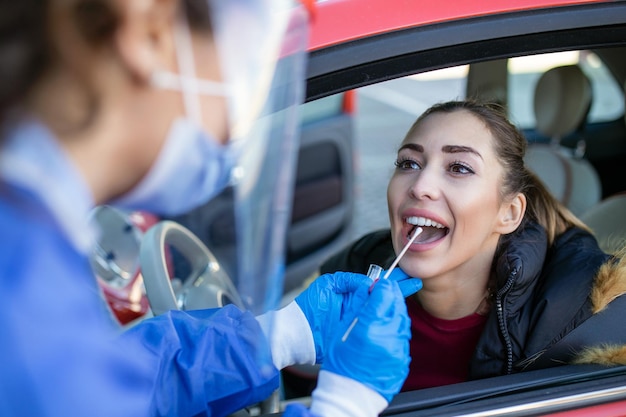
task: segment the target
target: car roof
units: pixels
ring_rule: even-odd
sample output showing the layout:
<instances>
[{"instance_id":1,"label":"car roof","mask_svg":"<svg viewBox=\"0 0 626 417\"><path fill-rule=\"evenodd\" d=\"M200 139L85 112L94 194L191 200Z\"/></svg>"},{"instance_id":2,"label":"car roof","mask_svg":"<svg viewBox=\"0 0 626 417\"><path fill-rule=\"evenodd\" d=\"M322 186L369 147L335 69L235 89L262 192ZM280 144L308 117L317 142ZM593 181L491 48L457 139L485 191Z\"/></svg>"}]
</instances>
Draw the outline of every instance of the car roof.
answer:
<instances>
[{"instance_id":1,"label":"car roof","mask_svg":"<svg viewBox=\"0 0 626 417\"><path fill-rule=\"evenodd\" d=\"M493 14L588 3L602 3L597 0L483 0L479 1L449 0L436 2L420 0L321 0L317 2L315 18L313 22L309 50L312 51L332 45L390 31L453 20Z\"/></svg>"},{"instance_id":2,"label":"car roof","mask_svg":"<svg viewBox=\"0 0 626 417\"><path fill-rule=\"evenodd\" d=\"M439 14L427 17L416 10L426 3L422 0L328 0L319 3L313 31L307 71L307 101L375 83L422 72L475 62L548 52L582 49L592 49L623 46L626 38L626 1L583 1L534 0L466 2L481 4L472 6L461 0L450 0L443 2L450 8L447 12L440 6L428 5L437 9ZM394 8L404 10L404 17L400 18Z\"/></svg>"}]
</instances>

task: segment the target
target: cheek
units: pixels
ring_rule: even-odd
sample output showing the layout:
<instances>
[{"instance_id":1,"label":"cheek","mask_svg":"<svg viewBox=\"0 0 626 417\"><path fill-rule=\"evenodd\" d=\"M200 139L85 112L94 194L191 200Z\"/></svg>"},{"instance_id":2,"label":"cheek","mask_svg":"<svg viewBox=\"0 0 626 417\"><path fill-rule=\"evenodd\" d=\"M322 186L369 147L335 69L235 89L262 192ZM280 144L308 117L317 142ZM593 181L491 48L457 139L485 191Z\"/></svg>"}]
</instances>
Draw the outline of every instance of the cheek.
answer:
<instances>
[{"instance_id":1,"label":"cheek","mask_svg":"<svg viewBox=\"0 0 626 417\"><path fill-rule=\"evenodd\" d=\"M401 186L399 181L394 177L392 177L388 185L387 190L387 200L390 219L393 225L394 218L394 214L396 213L404 195L401 191Z\"/></svg>"},{"instance_id":2,"label":"cheek","mask_svg":"<svg viewBox=\"0 0 626 417\"><path fill-rule=\"evenodd\" d=\"M483 187L480 189L470 189L460 190L456 197L449 199L451 206L451 210L454 214L456 221L456 227L461 234L481 235L491 233L494 224L499 211L499 204L496 192L485 192L489 187Z\"/></svg>"}]
</instances>

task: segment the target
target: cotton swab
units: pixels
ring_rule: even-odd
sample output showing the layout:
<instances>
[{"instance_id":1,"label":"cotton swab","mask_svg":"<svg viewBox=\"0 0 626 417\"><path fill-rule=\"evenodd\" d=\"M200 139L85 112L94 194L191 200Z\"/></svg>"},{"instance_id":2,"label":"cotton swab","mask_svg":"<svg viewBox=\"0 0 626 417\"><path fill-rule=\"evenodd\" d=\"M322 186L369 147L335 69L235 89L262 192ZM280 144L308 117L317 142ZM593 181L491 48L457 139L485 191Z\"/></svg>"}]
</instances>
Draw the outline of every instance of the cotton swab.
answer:
<instances>
[{"instance_id":1,"label":"cotton swab","mask_svg":"<svg viewBox=\"0 0 626 417\"><path fill-rule=\"evenodd\" d=\"M388 279L388 278L393 270L398 264L401 259L405 254L408 249L419 235L423 232L423 228L417 227L412 236L409 240L405 246L395 259L385 274L382 279ZM350 333L358 321L358 317L355 318L348 328L344 334L341 339L342 342L345 342ZM377 278L370 287L369 291L371 291L378 280Z\"/></svg>"},{"instance_id":2,"label":"cotton swab","mask_svg":"<svg viewBox=\"0 0 626 417\"><path fill-rule=\"evenodd\" d=\"M423 232L423 228L419 227L417 227L413 235L405 246L389 268L383 277L383 279L387 279L393 270L397 265L408 249L419 235Z\"/></svg>"}]
</instances>

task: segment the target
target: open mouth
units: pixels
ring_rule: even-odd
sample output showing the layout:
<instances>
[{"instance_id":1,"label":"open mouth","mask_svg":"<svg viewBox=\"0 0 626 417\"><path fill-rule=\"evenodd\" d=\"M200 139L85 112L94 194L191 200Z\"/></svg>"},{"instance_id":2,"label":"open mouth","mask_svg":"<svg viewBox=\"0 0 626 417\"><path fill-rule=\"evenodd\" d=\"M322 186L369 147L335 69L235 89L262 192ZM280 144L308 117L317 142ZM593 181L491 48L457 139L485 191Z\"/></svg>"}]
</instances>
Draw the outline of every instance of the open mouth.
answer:
<instances>
[{"instance_id":1,"label":"open mouth","mask_svg":"<svg viewBox=\"0 0 626 417\"><path fill-rule=\"evenodd\" d=\"M422 244L433 242L445 237L449 232L449 228L431 219L413 216L405 219L406 224L412 225L407 234L407 238L410 239L417 227L421 227L424 231L416 238L415 243Z\"/></svg>"}]
</instances>

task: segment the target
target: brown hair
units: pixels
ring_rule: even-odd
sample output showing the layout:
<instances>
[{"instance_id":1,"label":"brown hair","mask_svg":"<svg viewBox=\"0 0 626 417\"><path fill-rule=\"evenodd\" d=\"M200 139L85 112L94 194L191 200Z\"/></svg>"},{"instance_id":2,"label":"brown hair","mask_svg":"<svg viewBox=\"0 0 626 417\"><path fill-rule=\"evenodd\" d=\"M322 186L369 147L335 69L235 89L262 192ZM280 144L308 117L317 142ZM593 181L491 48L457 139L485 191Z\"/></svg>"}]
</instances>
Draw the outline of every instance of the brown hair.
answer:
<instances>
[{"instance_id":1,"label":"brown hair","mask_svg":"<svg viewBox=\"0 0 626 417\"><path fill-rule=\"evenodd\" d=\"M0 80L0 126L5 126L12 114L12 110L21 104L31 89L51 64L52 49L48 41L48 23L51 0L17 0L1 2L0 10ZM109 0L75 0L70 6L74 22L79 32L87 42L95 47L99 46L110 40L120 23L120 17ZM210 16L206 0L182 0L181 5L192 29L200 31L211 31ZM97 112L97 100L93 98L90 113Z\"/></svg>"},{"instance_id":2,"label":"brown hair","mask_svg":"<svg viewBox=\"0 0 626 417\"><path fill-rule=\"evenodd\" d=\"M569 228L576 226L589 231L589 228L551 194L537 176L524 166L524 158L527 142L521 131L509 121L504 108L500 104L482 102L473 100L463 100L436 104L427 110L419 117L408 131L407 136L411 135L418 125L431 114L438 113L451 113L457 111L467 111L483 122L495 139L494 144L495 152L504 169L500 196L502 200L520 193L525 194L527 201L527 207L520 228L528 221L533 221L541 225L545 230L547 234L549 245L553 243L556 237Z\"/></svg>"},{"instance_id":3,"label":"brown hair","mask_svg":"<svg viewBox=\"0 0 626 417\"><path fill-rule=\"evenodd\" d=\"M0 80L0 116L4 120L9 110L22 100L27 91L37 80L47 67L49 59L49 48L46 40L47 14L47 2L40 0L21 0L19 1L5 1L0 8Z\"/></svg>"}]
</instances>

